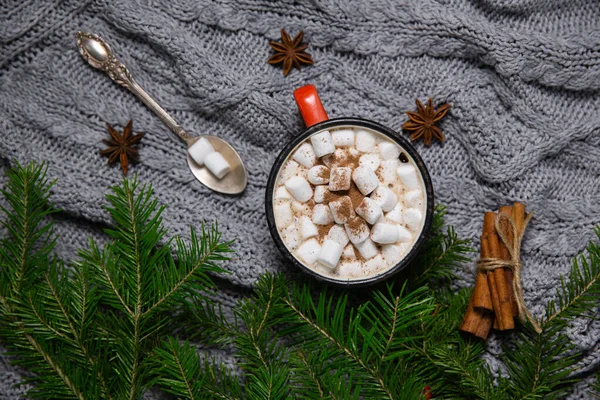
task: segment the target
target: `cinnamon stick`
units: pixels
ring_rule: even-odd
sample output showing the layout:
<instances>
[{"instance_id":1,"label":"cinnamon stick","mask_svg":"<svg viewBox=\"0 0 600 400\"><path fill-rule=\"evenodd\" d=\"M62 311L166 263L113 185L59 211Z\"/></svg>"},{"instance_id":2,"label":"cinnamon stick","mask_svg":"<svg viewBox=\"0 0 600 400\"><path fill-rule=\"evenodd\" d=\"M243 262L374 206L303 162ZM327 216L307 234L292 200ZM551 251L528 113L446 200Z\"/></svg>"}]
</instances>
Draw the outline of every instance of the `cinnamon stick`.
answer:
<instances>
[{"instance_id":1,"label":"cinnamon stick","mask_svg":"<svg viewBox=\"0 0 600 400\"><path fill-rule=\"evenodd\" d=\"M491 307L489 309L483 308L474 308L476 297L481 296L478 300L483 300L486 295L491 306L491 298L489 291L487 279L480 280L478 272L474 289L470 299L462 322L459 328L460 331L466 332L484 340L488 337L494 318L494 314L490 311ZM483 258L489 257L489 250L485 236L484 234L481 239L481 244L480 257ZM485 273L481 273L482 278L486 278ZM486 294L484 288L488 290ZM487 301L481 301L483 304Z\"/></svg>"},{"instance_id":2,"label":"cinnamon stick","mask_svg":"<svg viewBox=\"0 0 600 400\"><path fill-rule=\"evenodd\" d=\"M473 300L472 305L476 308L488 311L493 311L493 307L490 290L487 278L487 273L484 271L477 271L476 278L473 294ZM482 235L480 238L481 248L479 257L484 258L488 257L489 251L487 247L487 242L486 235Z\"/></svg>"},{"instance_id":3,"label":"cinnamon stick","mask_svg":"<svg viewBox=\"0 0 600 400\"><path fill-rule=\"evenodd\" d=\"M524 224L526 212L526 207L524 203L514 202L513 206L512 215L516 227L517 235L522 236L524 229ZM519 317L519 309L515 298L514 300L513 309L513 317Z\"/></svg>"},{"instance_id":4,"label":"cinnamon stick","mask_svg":"<svg viewBox=\"0 0 600 400\"><path fill-rule=\"evenodd\" d=\"M514 274L512 270L506 267L505 273L508 289L509 287L509 295L511 306L511 312L513 317L517 317L519 313L516 299L514 298L513 285ZM507 237L509 246L513 246L514 240L512 226L505 220L501 220L501 227L503 234ZM513 206L503 206L499 208L499 213L513 218ZM504 260L510 260L511 258L508 248L501 242L501 258Z\"/></svg>"},{"instance_id":5,"label":"cinnamon stick","mask_svg":"<svg viewBox=\"0 0 600 400\"><path fill-rule=\"evenodd\" d=\"M488 271L487 276L491 294L494 311L498 322L498 329L503 330L514 329L514 324L508 288L504 268L497 268L492 271ZM491 258L501 258L501 249L498 236L494 226L497 214L493 212L485 212L483 230L488 235L487 240L489 246Z\"/></svg>"},{"instance_id":6,"label":"cinnamon stick","mask_svg":"<svg viewBox=\"0 0 600 400\"><path fill-rule=\"evenodd\" d=\"M526 211L526 207L523 203L515 202L513 206L513 217L519 236L523 231L523 229Z\"/></svg>"},{"instance_id":7,"label":"cinnamon stick","mask_svg":"<svg viewBox=\"0 0 600 400\"><path fill-rule=\"evenodd\" d=\"M483 340L487 338L491 329L494 318L494 313L480 309L475 309L472 305L473 297L472 295L469 302L462 322L459 328L459 330L473 335Z\"/></svg>"}]
</instances>

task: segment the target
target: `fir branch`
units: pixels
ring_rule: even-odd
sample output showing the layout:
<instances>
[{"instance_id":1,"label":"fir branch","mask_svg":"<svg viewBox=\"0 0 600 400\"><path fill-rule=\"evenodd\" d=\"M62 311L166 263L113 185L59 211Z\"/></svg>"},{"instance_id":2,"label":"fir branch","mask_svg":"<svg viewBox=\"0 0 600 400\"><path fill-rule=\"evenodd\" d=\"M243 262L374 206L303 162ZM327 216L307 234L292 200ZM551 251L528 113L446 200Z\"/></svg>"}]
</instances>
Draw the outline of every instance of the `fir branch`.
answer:
<instances>
[{"instance_id":1,"label":"fir branch","mask_svg":"<svg viewBox=\"0 0 600 400\"><path fill-rule=\"evenodd\" d=\"M555 301L549 302L546 309L546 316L542 324L544 326L551 326L556 322L561 323L585 315L590 311L598 307L597 299L600 297L600 246L594 242L590 242L583 254L575 258L567 280L561 277L561 286L557 290L558 305ZM600 226L595 229L596 236L600 241Z\"/></svg>"},{"instance_id":2,"label":"fir branch","mask_svg":"<svg viewBox=\"0 0 600 400\"><path fill-rule=\"evenodd\" d=\"M230 322L224 314L221 304L216 304L209 300L199 300L185 307L184 312L175 318L174 324L184 327L185 332L189 338L210 346L224 347L232 343L239 332L237 320Z\"/></svg>"},{"instance_id":3,"label":"fir branch","mask_svg":"<svg viewBox=\"0 0 600 400\"><path fill-rule=\"evenodd\" d=\"M156 382L165 392L191 400L212 398L217 399L229 400L241 398L241 388L239 381L232 379L224 367L208 361L203 362L188 341L181 344L174 338L171 337L162 342L161 346L155 349L153 363L156 369Z\"/></svg>"},{"instance_id":4,"label":"fir branch","mask_svg":"<svg viewBox=\"0 0 600 400\"><path fill-rule=\"evenodd\" d=\"M440 393L458 398L477 398L488 399L493 397L492 374L480 358L484 350L483 344L478 341L466 340L458 334L458 330L470 293L466 288L457 292L446 290L442 292L437 291L437 304L431 319L423 320L421 324L414 326L418 329L412 334L418 336L416 340L406 342L404 346L417 355L410 359L414 375L423 377L428 386L431 386L434 393Z\"/></svg>"},{"instance_id":5,"label":"fir branch","mask_svg":"<svg viewBox=\"0 0 600 400\"><path fill-rule=\"evenodd\" d=\"M217 265L218 261L228 261L227 253L233 252L230 247L233 242L222 242L217 223L207 230L203 222L201 229L201 238L199 239L194 229L190 227L191 245L187 246L180 237L175 238L177 245L176 255L177 259L177 279L158 293L151 306L144 312L144 316L153 312L158 308L176 301L182 301L184 296L198 290L206 290L215 285L206 273L230 273ZM169 279L169 274L165 273L162 278Z\"/></svg>"},{"instance_id":6,"label":"fir branch","mask_svg":"<svg viewBox=\"0 0 600 400\"><path fill-rule=\"evenodd\" d=\"M52 233L52 222L44 222L45 218L58 211L49 204L49 195L53 183L46 178L47 168L41 165L37 166L32 163L24 167L17 163L8 173L8 181L6 189L1 192L7 200L9 207L0 207L6 219L1 221L8 234L0 246L0 302L2 306L0 310L3 323L0 327L0 334L13 354L19 357L14 362L30 369L38 375L34 380L39 386L30 395L41 396L41 388L45 388L57 398L86 398L74 380L77 373L62 362L67 357L55 352L55 346L37 337L36 332L29 329L21 317L25 315L35 315L39 309L30 296L30 289L40 282L39 276L44 276L56 240Z\"/></svg>"},{"instance_id":7,"label":"fir branch","mask_svg":"<svg viewBox=\"0 0 600 400\"><path fill-rule=\"evenodd\" d=\"M277 275L265 274L257 282L252 298L245 300L234 310L239 318L244 324L245 328L241 327L235 339L235 344L243 361L242 366L247 373L246 392L250 398L265 399L287 399L291 393L288 385L289 367L284 361L285 349L282 344L278 343L269 328L275 324L276 317L283 312L283 305L280 300L285 295L286 287L285 282L282 277Z\"/></svg>"},{"instance_id":8,"label":"fir branch","mask_svg":"<svg viewBox=\"0 0 600 400\"><path fill-rule=\"evenodd\" d=\"M3 209L6 219L2 221L9 235L0 243L0 317L2 321L0 335L16 358L15 362L29 369L37 375L31 380L37 385L29 394L34 397L91 399L104 398L139 398L151 383L152 373L148 356L161 337L167 318L163 311L177 307L187 296L196 301L202 291L214 287L207 273L223 271L217 265L229 251L229 243L223 243L216 226L198 236L192 231L190 246L179 239L161 244L166 232L162 226L161 211L150 187L139 188L136 180L126 180L108 197L112 206L109 210L117 225L107 232L114 239L101 250L90 240L90 250L80 251L80 260L73 264L73 270L66 269L61 262L49 257L56 239L51 235L51 223L43 224L43 219L54 210L47 204L50 185L45 177L45 169L31 165L25 168L18 166L9 172L9 183L3 193L8 200L8 207ZM170 244L177 242L176 259L172 257Z\"/></svg>"},{"instance_id":9,"label":"fir branch","mask_svg":"<svg viewBox=\"0 0 600 400\"><path fill-rule=\"evenodd\" d=\"M324 372L322 368L318 368L320 365L311 360L309 362L308 356L300 349L291 360L294 372L293 376L301 379L293 379L295 388L294 389L297 394L303 394L306 398L321 399L326 398L325 393L325 389L322 384L319 376ZM327 398L336 399L336 397L332 392L328 391L327 394L328 394ZM312 385L304 385L305 378L311 381ZM312 390L316 387L316 391Z\"/></svg>"},{"instance_id":10,"label":"fir branch","mask_svg":"<svg viewBox=\"0 0 600 400\"><path fill-rule=\"evenodd\" d=\"M144 359L155 344L157 336L168 320L162 311L183 301L186 296L197 296L198 291L207 290L214 286L207 273L224 271L215 264L228 258L224 255L230 252L229 243L222 243L220 234L216 226L206 230L203 225L201 238L192 229L190 246L186 245L179 237L175 238L177 260L171 254L171 240L161 244L166 232L162 225L162 209L154 198L151 186L140 186L136 179L130 180L125 179L122 185L113 188L113 194L107 196L110 204L108 210L115 222L115 228L106 231L113 241L105 246L104 251L99 251L92 242L92 251L82 253L83 262L87 262L102 282L110 287L111 305L115 306L115 312L105 313L105 326L111 326L104 332L117 343L116 352L120 355L114 364L115 374L122 380L122 387L128 387L127 398L132 399L139 397L147 387L143 382L149 378L150 373ZM124 312L127 318L123 319L119 312ZM126 395L122 392L119 397Z\"/></svg>"},{"instance_id":11,"label":"fir branch","mask_svg":"<svg viewBox=\"0 0 600 400\"><path fill-rule=\"evenodd\" d=\"M30 287L40 274L47 262L49 255L54 247L55 239L52 233L52 222L43 222L46 217L58 211L49 204L49 194L54 182L50 182L46 176L47 168L43 166L37 166L32 163L26 166L22 166L17 163L15 167L9 170L7 174L8 180L6 189L1 191L8 204L8 208L0 207L6 219L1 222L9 234L2 242L0 249L0 259L2 267L0 271L1 285L0 297L7 300L11 295L11 291L19 293L23 287Z\"/></svg>"},{"instance_id":12,"label":"fir branch","mask_svg":"<svg viewBox=\"0 0 600 400\"><path fill-rule=\"evenodd\" d=\"M318 352L329 357L328 366L333 372L338 368L353 377L361 385L354 388L369 398L397 398L402 392L404 381L398 368L390 368L397 358L408 354L402 346L406 341L415 340L415 336L409 333L411 325L420 323L422 318L428 318L434 308L432 300L423 296L426 289L419 289L412 293L394 296L391 292L387 293L375 292L375 301L366 303L356 309L347 307L347 296L343 295L336 300L325 292L320 292L316 304L307 286L300 288L293 285L290 296L284 297L283 301L289 308L288 315L281 318L280 322L291 326L285 331L292 336L295 344L305 351ZM389 354L384 354L384 349L388 350ZM353 386L352 382L347 384Z\"/></svg>"},{"instance_id":13,"label":"fir branch","mask_svg":"<svg viewBox=\"0 0 600 400\"><path fill-rule=\"evenodd\" d=\"M39 337L44 337L46 341L54 335L54 339L61 345L61 353L72 363L87 371L97 371L97 376L99 380L99 387L104 398L113 398L107 393L108 385L103 372L100 368L97 357L101 352L97 345L95 328L90 320L86 318L85 314L92 314L98 305L99 298L95 295L95 289L86 287L89 283L84 275L88 272L84 270L76 270L76 277L55 260L44 275L42 283L32 290L26 298L30 309L22 310L19 315L25 329L29 330ZM80 323L73 318L79 315L82 317Z\"/></svg>"},{"instance_id":14,"label":"fir branch","mask_svg":"<svg viewBox=\"0 0 600 400\"><path fill-rule=\"evenodd\" d=\"M541 324L543 330L539 335L530 329L519 335L514 348L506 349L503 356L511 377L511 382L507 389L513 398L534 398L543 397L558 398L566 395L574 383L581 379L573 375L575 367L582 357L576 347L563 331L574 318L584 317L598 306L597 300L600 296L600 247L591 241L586 249L585 253L575 258L567 279L561 277L561 285L557 290L557 301L549 301L546 310L546 316ZM596 228L596 234L600 239L600 229Z\"/></svg>"},{"instance_id":15,"label":"fir branch","mask_svg":"<svg viewBox=\"0 0 600 400\"><path fill-rule=\"evenodd\" d=\"M551 328L545 328L541 334L530 331L520 334L514 348L506 349L502 357L509 371L510 379L510 385L508 385L508 393L510 398L519 399L546 398L562 398L568 393L570 386L578 380L570 377L573 367L580 359L580 355L576 352L576 348L566 335L560 333L560 327Z\"/></svg>"}]
</instances>

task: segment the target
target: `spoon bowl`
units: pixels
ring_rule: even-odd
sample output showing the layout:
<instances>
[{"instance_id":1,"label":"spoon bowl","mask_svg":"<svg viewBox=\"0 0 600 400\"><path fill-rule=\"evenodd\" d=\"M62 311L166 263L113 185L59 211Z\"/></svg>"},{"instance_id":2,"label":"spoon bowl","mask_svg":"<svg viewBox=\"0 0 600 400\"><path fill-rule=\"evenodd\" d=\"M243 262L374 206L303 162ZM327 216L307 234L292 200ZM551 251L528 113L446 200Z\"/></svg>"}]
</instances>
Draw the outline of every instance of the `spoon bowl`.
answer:
<instances>
[{"instance_id":1,"label":"spoon bowl","mask_svg":"<svg viewBox=\"0 0 600 400\"><path fill-rule=\"evenodd\" d=\"M216 151L220 153L231 166L231 170L223 178L219 179L204 166L199 166L187 152L187 159L190 170L199 181L209 188L217 192L233 195L243 192L247 184L247 173L239 155L233 147L225 141L217 137L208 135L191 137L187 140L188 148L192 146L196 141L203 137L209 141Z\"/></svg>"},{"instance_id":2,"label":"spoon bowl","mask_svg":"<svg viewBox=\"0 0 600 400\"><path fill-rule=\"evenodd\" d=\"M205 167L199 165L187 154L188 164L196 179L210 189L217 192L231 195L242 193L247 185L247 172L241 157L231 145L222 139L214 136L206 135L194 137L188 134L134 79L127 67L117 60L109 45L103 39L97 35L85 32L77 32L76 37L77 45L83 58L93 67L104 71L113 80L126 88L136 95L145 105L159 117L168 128L190 147L201 137L206 137L214 147L215 151L219 152L231 167L231 171L220 180Z\"/></svg>"}]
</instances>

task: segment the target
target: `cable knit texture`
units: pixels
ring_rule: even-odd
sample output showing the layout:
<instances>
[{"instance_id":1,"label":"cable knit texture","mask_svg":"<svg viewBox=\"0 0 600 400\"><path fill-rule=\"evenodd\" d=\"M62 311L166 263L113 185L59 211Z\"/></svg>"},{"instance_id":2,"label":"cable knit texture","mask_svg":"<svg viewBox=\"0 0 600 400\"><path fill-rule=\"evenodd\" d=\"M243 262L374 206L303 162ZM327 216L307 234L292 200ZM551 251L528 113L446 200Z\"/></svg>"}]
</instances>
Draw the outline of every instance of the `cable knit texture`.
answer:
<instances>
[{"instance_id":1,"label":"cable knit texture","mask_svg":"<svg viewBox=\"0 0 600 400\"><path fill-rule=\"evenodd\" d=\"M567 274L572 259L594 235L593 227L600 222L600 8L594 0L437 0L402 1L318 0L307 1L227 0L64 1L10 0L0 3L0 169L5 170L14 161L47 161L50 175L59 179L52 199L64 210L57 220L58 255L73 260L76 248L85 247L90 236L101 242L108 217L103 208L107 189L121 180L119 167L109 167L98 153L107 134L104 122L120 128L133 118L135 131L147 132L140 148L141 162L131 169L144 182L152 182L162 203L168 204L164 222L173 233L187 235L188 226L218 219L226 239L236 239L237 258L228 263L230 285L220 299L231 305L263 272L290 270L270 238L264 214L264 191L271 165L283 145L304 129L292 96L293 89L310 82L316 85L330 117L355 116L371 119L398 130L406 118L404 112L414 108L414 99L433 97L436 104L447 102L453 106L442 126L448 141L428 147L416 144L433 177L437 201L448 206L448 220L463 237L478 238L484 211L519 199L536 212L523 244L525 300L535 315L542 316L546 302L554 297L560 274ZM185 148L137 98L80 59L73 36L78 29L101 34L138 80L190 133L219 135L234 145L247 163L250 185L241 197L229 197L212 193L192 178L185 161ZM294 35L302 29L316 64L284 77L281 70L265 63L271 53L268 40L278 40L281 27ZM600 321L581 320L568 333L584 353L580 373L587 375L598 369L600 356ZM0 399L17 399L27 387L14 387L27 373L9 366L7 357L0 352ZM492 368L502 373L497 357L504 338L491 337L486 356ZM571 398L585 398L589 377L572 392ZM472 272L464 271L464 285L472 283Z\"/></svg>"}]
</instances>

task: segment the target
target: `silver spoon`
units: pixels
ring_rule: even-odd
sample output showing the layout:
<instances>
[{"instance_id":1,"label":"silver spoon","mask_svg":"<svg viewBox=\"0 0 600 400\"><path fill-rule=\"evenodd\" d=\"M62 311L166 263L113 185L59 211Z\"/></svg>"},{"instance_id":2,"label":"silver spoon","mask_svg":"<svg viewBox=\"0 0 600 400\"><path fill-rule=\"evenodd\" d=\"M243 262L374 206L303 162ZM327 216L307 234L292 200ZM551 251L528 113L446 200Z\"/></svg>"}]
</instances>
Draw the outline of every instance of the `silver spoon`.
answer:
<instances>
[{"instance_id":1,"label":"silver spoon","mask_svg":"<svg viewBox=\"0 0 600 400\"><path fill-rule=\"evenodd\" d=\"M187 154L188 165L198 181L214 191L227 194L238 194L244 191L247 184L247 173L243 162L236 150L227 142L217 137L208 135L194 136L189 135L154 99L149 96L133 78L127 67L118 61L107 43L100 37L94 34L79 31L76 35L76 40L82 56L92 67L103 70L113 80L131 91L171 129L179 138L187 143L188 148L194 144L200 137L204 137L210 141L216 151L221 153L231 167L231 171L221 179L216 178L205 166L200 166Z\"/></svg>"}]
</instances>

